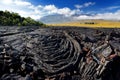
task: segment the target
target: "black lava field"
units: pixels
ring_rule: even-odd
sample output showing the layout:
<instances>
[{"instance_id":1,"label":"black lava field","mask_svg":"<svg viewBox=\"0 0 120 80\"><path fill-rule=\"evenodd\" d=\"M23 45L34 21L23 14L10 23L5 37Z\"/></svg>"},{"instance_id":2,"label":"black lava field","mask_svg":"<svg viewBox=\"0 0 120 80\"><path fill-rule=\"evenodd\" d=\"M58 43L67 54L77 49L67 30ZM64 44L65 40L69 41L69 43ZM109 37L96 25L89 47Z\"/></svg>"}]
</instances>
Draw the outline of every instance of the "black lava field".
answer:
<instances>
[{"instance_id":1,"label":"black lava field","mask_svg":"<svg viewBox=\"0 0 120 80\"><path fill-rule=\"evenodd\" d=\"M96 29L91 28L87 28L65 27L45 27L47 28L39 27L18 27L0 26L0 80L120 80L120 29L116 29L110 28L112 29L108 29L94 28Z\"/></svg>"}]
</instances>

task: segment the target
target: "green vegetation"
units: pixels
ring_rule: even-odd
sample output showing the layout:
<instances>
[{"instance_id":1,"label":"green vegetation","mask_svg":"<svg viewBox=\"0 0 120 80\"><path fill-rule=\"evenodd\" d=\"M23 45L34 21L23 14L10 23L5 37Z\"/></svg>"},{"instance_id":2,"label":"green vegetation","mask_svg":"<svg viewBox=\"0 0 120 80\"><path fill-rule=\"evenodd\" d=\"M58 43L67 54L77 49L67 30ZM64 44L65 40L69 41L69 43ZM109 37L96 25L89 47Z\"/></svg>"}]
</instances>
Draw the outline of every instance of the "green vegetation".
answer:
<instances>
[{"instance_id":1,"label":"green vegetation","mask_svg":"<svg viewBox=\"0 0 120 80\"><path fill-rule=\"evenodd\" d=\"M85 22L85 24L96 24L93 22Z\"/></svg>"},{"instance_id":2,"label":"green vegetation","mask_svg":"<svg viewBox=\"0 0 120 80\"><path fill-rule=\"evenodd\" d=\"M0 11L0 25L3 26L44 26L46 25L41 22L37 21L36 21L33 19L29 17L25 18L20 16L18 13L13 13L15 12L10 13L9 11Z\"/></svg>"}]
</instances>

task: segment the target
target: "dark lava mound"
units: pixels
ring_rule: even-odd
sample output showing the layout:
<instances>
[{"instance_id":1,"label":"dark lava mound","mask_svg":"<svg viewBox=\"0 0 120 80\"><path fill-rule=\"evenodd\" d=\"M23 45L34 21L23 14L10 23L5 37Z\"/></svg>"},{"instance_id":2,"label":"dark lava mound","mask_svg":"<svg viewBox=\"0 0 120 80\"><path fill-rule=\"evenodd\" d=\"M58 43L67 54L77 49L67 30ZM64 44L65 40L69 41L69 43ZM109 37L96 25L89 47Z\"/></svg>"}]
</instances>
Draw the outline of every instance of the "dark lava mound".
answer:
<instances>
[{"instance_id":1,"label":"dark lava mound","mask_svg":"<svg viewBox=\"0 0 120 80\"><path fill-rule=\"evenodd\" d=\"M120 80L119 75L120 77L120 29L99 29L77 28L50 28L28 27L0 27L0 80Z\"/></svg>"}]
</instances>

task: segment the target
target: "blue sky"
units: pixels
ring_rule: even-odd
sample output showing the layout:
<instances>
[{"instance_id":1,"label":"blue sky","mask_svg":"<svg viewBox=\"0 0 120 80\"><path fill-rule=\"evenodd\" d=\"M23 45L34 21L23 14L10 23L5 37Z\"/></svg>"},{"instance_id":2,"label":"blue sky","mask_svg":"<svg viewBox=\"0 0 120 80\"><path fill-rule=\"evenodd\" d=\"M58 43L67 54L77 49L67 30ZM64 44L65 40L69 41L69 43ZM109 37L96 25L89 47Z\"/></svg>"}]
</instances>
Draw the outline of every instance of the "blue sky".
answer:
<instances>
[{"instance_id":1,"label":"blue sky","mask_svg":"<svg viewBox=\"0 0 120 80\"><path fill-rule=\"evenodd\" d=\"M47 5L52 4L59 8L62 8L67 7L71 9L76 9L75 5L80 5L80 6L85 4L86 3L87 4L88 2L88 7L83 7L80 9L86 11L90 12L88 11L92 12L90 11L100 12L104 12L108 11L109 12L113 12L117 10L118 9L120 9L120 0L40 0L36 1L32 0L30 1L34 3L37 5L39 5L39 3L44 4L42 5ZM94 5L89 4L90 2L95 4L92 4ZM107 8L111 8L112 9L107 9ZM113 7L115 8L112 8Z\"/></svg>"},{"instance_id":2,"label":"blue sky","mask_svg":"<svg viewBox=\"0 0 120 80\"><path fill-rule=\"evenodd\" d=\"M101 11L105 11L107 10L103 10L102 9L111 7L115 7L120 5L120 1L118 0L103 0L105 1L97 0L36 0L38 1L32 0L28 0L35 5L39 5L40 4L45 6L46 5L51 5L49 4L53 5L57 6L55 7L62 8L67 7L71 9L76 9L75 5L83 5L83 4L91 2L92 3L96 3L93 5L88 6L90 7L86 7L82 8L82 10L87 11L94 11L99 12L99 9ZM117 8L113 8L115 9L108 10L106 11L114 11L116 9L119 9ZM120 9L120 6L119 8Z\"/></svg>"},{"instance_id":3,"label":"blue sky","mask_svg":"<svg viewBox=\"0 0 120 80\"><path fill-rule=\"evenodd\" d=\"M0 10L4 10L3 11L7 10L12 12L16 12L20 14L21 16L26 17L30 16L31 17L36 20L48 15L52 15L57 14L63 15L67 17L74 17L76 19L101 19L120 20L120 1L118 0L0 0ZM74 15L78 14L77 15L77 16Z\"/></svg>"}]
</instances>

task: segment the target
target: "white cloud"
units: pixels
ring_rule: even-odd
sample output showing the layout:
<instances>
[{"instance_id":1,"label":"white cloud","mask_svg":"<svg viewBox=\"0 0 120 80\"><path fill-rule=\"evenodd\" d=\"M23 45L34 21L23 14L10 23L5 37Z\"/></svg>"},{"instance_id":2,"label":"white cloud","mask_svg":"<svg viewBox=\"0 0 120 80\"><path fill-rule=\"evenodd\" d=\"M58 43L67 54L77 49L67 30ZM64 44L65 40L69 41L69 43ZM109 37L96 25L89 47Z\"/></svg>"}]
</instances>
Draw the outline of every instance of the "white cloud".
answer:
<instances>
[{"instance_id":1,"label":"white cloud","mask_svg":"<svg viewBox=\"0 0 120 80\"><path fill-rule=\"evenodd\" d=\"M111 6L104 9L105 10L111 10L120 8L120 6Z\"/></svg>"},{"instance_id":2,"label":"white cloud","mask_svg":"<svg viewBox=\"0 0 120 80\"><path fill-rule=\"evenodd\" d=\"M110 20L120 20L120 10L117 11L113 13L108 13L98 14L95 16L98 16L100 18Z\"/></svg>"},{"instance_id":3,"label":"white cloud","mask_svg":"<svg viewBox=\"0 0 120 80\"><path fill-rule=\"evenodd\" d=\"M78 8L78 9L83 7L83 5L80 5L76 4L75 7Z\"/></svg>"},{"instance_id":4,"label":"white cloud","mask_svg":"<svg viewBox=\"0 0 120 80\"><path fill-rule=\"evenodd\" d=\"M58 8L54 5L47 5L45 6L44 6L43 10L47 12L49 13L47 14L59 14L67 16L71 16L78 12L78 10L71 10L70 8L66 7L62 8Z\"/></svg>"},{"instance_id":5,"label":"white cloud","mask_svg":"<svg viewBox=\"0 0 120 80\"><path fill-rule=\"evenodd\" d=\"M84 3L85 8L86 7L90 6L95 5L95 2L86 2L88 3Z\"/></svg>"},{"instance_id":6,"label":"white cloud","mask_svg":"<svg viewBox=\"0 0 120 80\"><path fill-rule=\"evenodd\" d=\"M15 0L14 3L15 5L22 6L28 6L33 5L29 2L19 0Z\"/></svg>"},{"instance_id":7,"label":"white cloud","mask_svg":"<svg viewBox=\"0 0 120 80\"><path fill-rule=\"evenodd\" d=\"M13 2L13 0L1 0L0 3L5 4L12 4Z\"/></svg>"},{"instance_id":8,"label":"white cloud","mask_svg":"<svg viewBox=\"0 0 120 80\"><path fill-rule=\"evenodd\" d=\"M71 16L77 12L74 10L68 9L70 8L64 7L66 8L58 9L56 13L59 14L61 14L67 16Z\"/></svg>"},{"instance_id":9,"label":"white cloud","mask_svg":"<svg viewBox=\"0 0 120 80\"><path fill-rule=\"evenodd\" d=\"M75 17L74 18L78 20L87 19L99 19L112 20L120 20L120 10L117 11L113 13L100 13L93 16L83 15L82 15Z\"/></svg>"},{"instance_id":10,"label":"white cloud","mask_svg":"<svg viewBox=\"0 0 120 80\"><path fill-rule=\"evenodd\" d=\"M89 2L85 3L81 5L78 4L74 5L77 9L88 7L96 4L94 3L96 2Z\"/></svg>"},{"instance_id":11,"label":"white cloud","mask_svg":"<svg viewBox=\"0 0 120 80\"><path fill-rule=\"evenodd\" d=\"M44 8L44 9L49 11L53 10L57 10L57 6L56 8L55 5L46 5Z\"/></svg>"}]
</instances>

